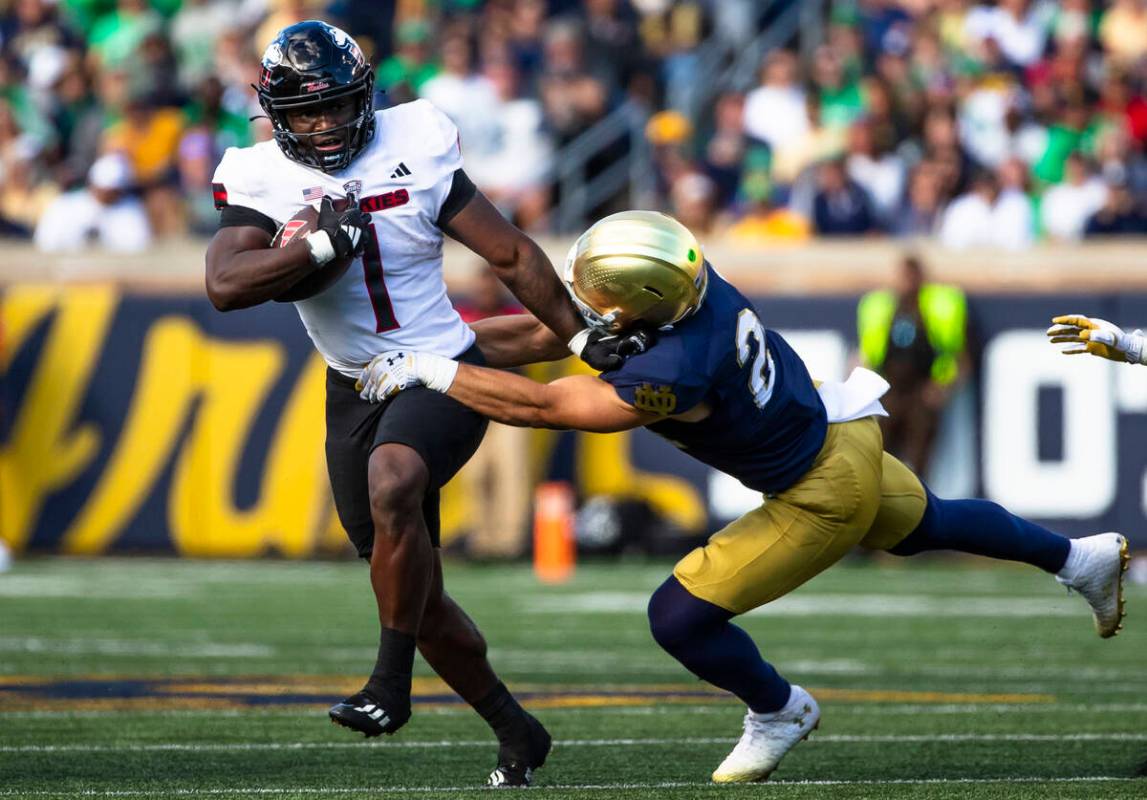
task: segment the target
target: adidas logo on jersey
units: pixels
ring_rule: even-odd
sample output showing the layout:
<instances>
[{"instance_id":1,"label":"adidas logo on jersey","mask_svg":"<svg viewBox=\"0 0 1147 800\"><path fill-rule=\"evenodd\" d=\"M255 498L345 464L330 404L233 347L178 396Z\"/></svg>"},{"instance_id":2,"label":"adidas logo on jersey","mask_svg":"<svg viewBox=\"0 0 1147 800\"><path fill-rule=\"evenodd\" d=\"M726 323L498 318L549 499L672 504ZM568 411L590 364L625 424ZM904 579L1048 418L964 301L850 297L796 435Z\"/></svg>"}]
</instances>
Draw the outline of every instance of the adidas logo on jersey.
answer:
<instances>
[{"instance_id":1,"label":"adidas logo on jersey","mask_svg":"<svg viewBox=\"0 0 1147 800\"><path fill-rule=\"evenodd\" d=\"M400 162L396 169L388 176L392 179L395 179L408 176L412 174L410 169L402 162Z\"/></svg>"}]
</instances>

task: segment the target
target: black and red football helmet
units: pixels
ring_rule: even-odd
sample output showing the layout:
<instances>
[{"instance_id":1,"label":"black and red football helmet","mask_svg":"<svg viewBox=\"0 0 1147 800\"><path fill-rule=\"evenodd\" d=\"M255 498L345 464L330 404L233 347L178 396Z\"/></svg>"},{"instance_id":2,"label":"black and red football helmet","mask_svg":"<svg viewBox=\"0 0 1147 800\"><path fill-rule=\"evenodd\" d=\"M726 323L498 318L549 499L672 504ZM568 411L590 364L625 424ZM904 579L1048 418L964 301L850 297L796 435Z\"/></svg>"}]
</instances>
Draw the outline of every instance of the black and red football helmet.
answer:
<instances>
[{"instance_id":1,"label":"black and red football helmet","mask_svg":"<svg viewBox=\"0 0 1147 800\"><path fill-rule=\"evenodd\" d=\"M275 140L286 156L297 162L329 172L336 172L346 167L370 141L374 133L373 71L355 40L342 30L319 20L307 20L282 29L264 52L257 92L260 104L272 122ZM311 106L318 106L349 97L355 102L355 111L350 121L338 128L312 133L294 133L288 125L287 112ZM329 136L333 131L341 134L342 146L334 151L317 149L313 141L315 136Z\"/></svg>"}]
</instances>

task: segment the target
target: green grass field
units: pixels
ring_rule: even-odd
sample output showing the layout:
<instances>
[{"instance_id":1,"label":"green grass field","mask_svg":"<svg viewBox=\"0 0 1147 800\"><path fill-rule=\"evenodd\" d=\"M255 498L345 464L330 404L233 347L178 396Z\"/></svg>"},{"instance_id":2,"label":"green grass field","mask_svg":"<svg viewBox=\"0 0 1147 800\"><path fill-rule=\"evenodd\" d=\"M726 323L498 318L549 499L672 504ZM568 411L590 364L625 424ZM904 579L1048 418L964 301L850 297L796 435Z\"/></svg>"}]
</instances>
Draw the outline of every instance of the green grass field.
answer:
<instances>
[{"instance_id":1,"label":"green grass field","mask_svg":"<svg viewBox=\"0 0 1147 800\"><path fill-rule=\"evenodd\" d=\"M529 795L541 798L957 798L1147 798L1147 778L1137 777L1147 755L1147 587L1129 587L1127 629L1111 642L1096 638L1083 602L1034 569L921 559L843 564L781 601L742 620L769 659L821 699L821 729L792 753L767 785L712 787L707 776L739 736L742 708L729 696L707 691L654 645L645 627L644 600L669 570L669 564L587 565L564 587L541 587L527 568L447 565L447 586L486 631L494 666L556 736L555 749ZM485 725L418 664L415 717L396 737L366 741L326 721L326 705L360 686L373 661L376 625L365 567L354 563L201 563L168 560L25 560L0 578L0 797L462 798L490 794L479 787L494 763L495 745Z\"/></svg>"}]
</instances>

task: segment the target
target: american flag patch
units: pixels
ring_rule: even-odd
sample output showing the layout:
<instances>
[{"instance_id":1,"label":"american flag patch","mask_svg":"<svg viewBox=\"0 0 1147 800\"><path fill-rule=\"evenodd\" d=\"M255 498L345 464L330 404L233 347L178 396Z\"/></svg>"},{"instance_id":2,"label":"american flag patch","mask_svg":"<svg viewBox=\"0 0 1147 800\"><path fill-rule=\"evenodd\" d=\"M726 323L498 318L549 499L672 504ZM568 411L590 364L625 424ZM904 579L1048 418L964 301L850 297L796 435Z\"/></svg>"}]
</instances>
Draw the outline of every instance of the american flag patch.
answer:
<instances>
[{"instance_id":1,"label":"american flag patch","mask_svg":"<svg viewBox=\"0 0 1147 800\"><path fill-rule=\"evenodd\" d=\"M304 202L311 202L323 199L325 193L322 186L316 187L306 188L302 190L302 194Z\"/></svg>"}]
</instances>

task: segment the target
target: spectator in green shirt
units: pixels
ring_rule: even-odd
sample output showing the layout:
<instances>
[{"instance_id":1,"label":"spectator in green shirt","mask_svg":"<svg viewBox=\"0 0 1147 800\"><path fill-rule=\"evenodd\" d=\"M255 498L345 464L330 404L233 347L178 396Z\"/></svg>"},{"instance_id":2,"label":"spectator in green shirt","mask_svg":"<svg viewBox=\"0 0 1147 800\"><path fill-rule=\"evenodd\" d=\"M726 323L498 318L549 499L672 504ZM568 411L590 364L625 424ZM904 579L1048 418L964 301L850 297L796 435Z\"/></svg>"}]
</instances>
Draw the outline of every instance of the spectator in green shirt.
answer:
<instances>
[{"instance_id":1,"label":"spectator in green shirt","mask_svg":"<svg viewBox=\"0 0 1147 800\"><path fill-rule=\"evenodd\" d=\"M1091 119L1091 112L1082 100L1076 100L1068 103L1062 110L1058 120L1048 128L1048 140L1044 152L1032 167L1033 175L1044 184L1056 184L1063 181L1066 161L1073 153L1088 149L1094 137L1094 131Z\"/></svg>"},{"instance_id":2,"label":"spectator in green shirt","mask_svg":"<svg viewBox=\"0 0 1147 800\"><path fill-rule=\"evenodd\" d=\"M431 57L429 45L431 37L431 30L426 20L412 19L398 25L395 35L397 47L394 54L379 65L376 74L377 87L386 92L391 103L396 104L418 98L422 86L440 72L440 66Z\"/></svg>"},{"instance_id":3,"label":"spectator in green shirt","mask_svg":"<svg viewBox=\"0 0 1147 800\"><path fill-rule=\"evenodd\" d=\"M815 53L813 68L813 78L820 103L821 120L828 127L846 128L863 114L864 106L862 94L858 83L848 79L840 58L834 50L827 46L821 46Z\"/></svg>"},{"instance_id":4,"label":"spectator in green shirt","mask_svg":"<svg viewBox=\"0 0 1147 800\"><path fill-rule=\"evenodd\" d=\"M136 52L147 37L161 29L162 19L145 0L119 0L116 10L100 17L92 26L89 36L89 48L97 54L104 65L118 65L123 63Z\"/></svg>"}]
</instances>

